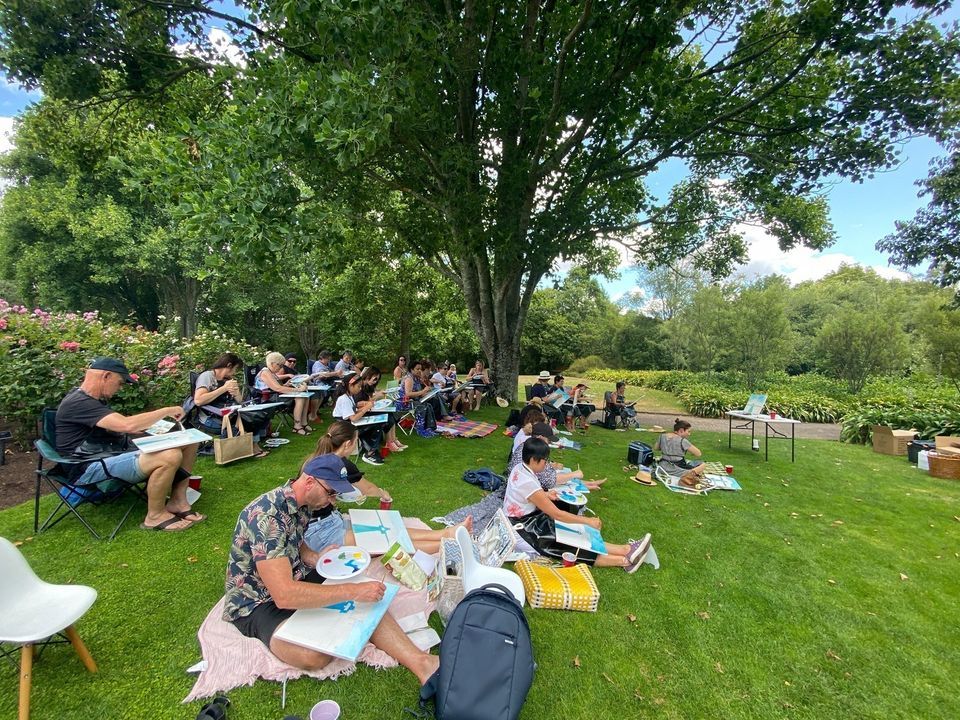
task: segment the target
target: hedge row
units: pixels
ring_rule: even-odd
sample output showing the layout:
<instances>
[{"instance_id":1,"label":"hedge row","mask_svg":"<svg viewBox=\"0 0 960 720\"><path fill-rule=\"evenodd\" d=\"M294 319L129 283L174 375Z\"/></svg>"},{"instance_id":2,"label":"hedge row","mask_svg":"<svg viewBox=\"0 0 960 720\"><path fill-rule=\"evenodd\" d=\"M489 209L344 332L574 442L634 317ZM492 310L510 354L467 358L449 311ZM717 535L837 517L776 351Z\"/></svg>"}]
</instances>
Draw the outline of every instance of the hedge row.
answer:
<instances>
[{"instance_id":1,"label":"hedge row","mask_svg":"<svg viewBox=\"0 0 960 720\"><path fill-rule=\"evenodd\" d=\"M214 360L225 351L235 352L248 362L263 362L264 353L259 349L215 331L202 331L191 340L183 340L172 332L151 332L143 328L102 322L96 311L81 313L55 313L13 305L0 298L0 419L10 423L20 435L33 435L36 420L44 407L55 407L66 393L82 381L84 370L95 356L110 356L122 359L139 381L125 386L111 401L111 407L128 414L151 408L181 403L189 392L189 371L208 369Z\"/></svg>"},{"instance_id":2,"label":"hedge row","mask_svg":"<svg viewBox=\"0 0 960 720\"><path fill-rule=\"evenodd\" d=\"M841 439L848 442L870 442L870 427L875 424L889 425L895 428L916 428L924 438L939 434L960 434L960 397L954 387L929 377L919 376L908 378L873 378L858 396L850 395L843 384L835 380L814 374L792 377L784 374L772 378L766 390L768 410L805 422L832 423L842 422ZM736 374L715 374L710 376L684 371L639 371L595 370L588 373L589 378L611 382L623 381L631 385L667 391L675 395L691 415L703 417L722 417L726 410L743 407L751 393Z\"/></svg>"}]
</instances>

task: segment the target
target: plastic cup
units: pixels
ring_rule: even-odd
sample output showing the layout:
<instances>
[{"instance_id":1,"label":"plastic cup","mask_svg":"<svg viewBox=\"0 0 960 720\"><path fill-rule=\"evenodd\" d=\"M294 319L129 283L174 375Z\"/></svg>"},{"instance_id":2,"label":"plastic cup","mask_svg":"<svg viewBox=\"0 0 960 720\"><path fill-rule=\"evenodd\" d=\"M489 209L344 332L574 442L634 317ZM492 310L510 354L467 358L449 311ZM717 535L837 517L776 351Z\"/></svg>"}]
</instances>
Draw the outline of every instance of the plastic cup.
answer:
<instances>
[{"instance_id":1,"label":"plastic cup","mask_svg":"<svg viewBox=\"0 0 960 720\"><path fill-rule=\"evenodd\" d=\"M573 553L569 552L564 552L561 557L562 557L562 563L564 567L570 567L574 566L576 561L576 557Z\"/></svg>"},{"instance_id":2,"label":"plastic cup","mask_svg":"<svg viewBox=\"0 0 960 720\"><path fill-rule=\"evenodd\" d=\"M192 476L188 478L188 487L196 491L200 491L202 478L196 476Z\"/></svg>"},{"instance_id":3,"label":"plastic cup","mask_svg":"<svg viewBox=\"0 0 960 720\"><path fill-rule=\"evenodd\" d=\"M725 471L728 475L732 475L734 470L733 466L731 465L725 465Z\"/></svg>"},{"instance_id":4,"label":"plastic cup","mask_svg":"<svg viewBox=\"0 0 960 720\"><path fill-rule=\"evenodd\" d=\"M341 710L339 704L332 700L322 700L313 706L309 715L309 720L338 720Z\"/></svg>"},{"instance_id":5,"label":"plastic cup","mask_svg":"<svg viewBox=\"0 0 960 720\"><path fill-rule=\"evenodd\" d=\"M392 498L381 498L380 503L380 510L390 510L392 506Z\"/></svg>"}]
</instances>

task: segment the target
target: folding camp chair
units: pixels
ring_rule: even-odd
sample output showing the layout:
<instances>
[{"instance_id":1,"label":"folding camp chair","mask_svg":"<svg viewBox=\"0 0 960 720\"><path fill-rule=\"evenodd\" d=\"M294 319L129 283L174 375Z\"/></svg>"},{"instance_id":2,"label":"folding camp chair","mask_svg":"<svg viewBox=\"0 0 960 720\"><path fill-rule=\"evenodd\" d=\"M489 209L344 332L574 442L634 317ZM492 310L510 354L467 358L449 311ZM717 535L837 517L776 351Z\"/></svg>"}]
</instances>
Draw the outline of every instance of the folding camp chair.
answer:
<instances>
[{"instance_id":1,"label":"folding camp chair","mask_svg":"<svg viewBox=\"0 0 960 720\"><path fill-rule=\"evenodd\" d=\"M51 528L68 516L75 516L97 540L103 538L78 510L85 505L99 506L116 501L128 495L133 498L123 515L107 538L113 539L139 500L146 500L146 479L139 481L127 481L110 475L103 459L92 461L102 463L104 472L113 485L109 492L103 492L94 485L79 486L69 479L70 468L88 462L61 456L56 449L55 423L56 409L47 408L42 411L38 439L33 443L39 455L36 472L34 533L39 533ZM39 522L41 495L41 485L44 481L52 489L59 502L43 523ZM45 468L44 462L52 464Z\"/></svg>"},{"instance_id":2,"label":"folding camp chair","mask_svg":"<svg viewBox=\"0 0 960 720\"><path fill-rule=\"evenodd\" d=\"M294 425L292 412L293 408L293 400L280 398L278 393L271 390L260 390L255 387L256 378L263 366L245 366L244 375L247 385L249 398L255 403L282 402L283 406L279 408L271 420L270 430L275 432L271 432L270 436L276 436L278 430L288 424L292 427ZM276 418L276 429L272 423Z\"/></svg>"}]
</instances>

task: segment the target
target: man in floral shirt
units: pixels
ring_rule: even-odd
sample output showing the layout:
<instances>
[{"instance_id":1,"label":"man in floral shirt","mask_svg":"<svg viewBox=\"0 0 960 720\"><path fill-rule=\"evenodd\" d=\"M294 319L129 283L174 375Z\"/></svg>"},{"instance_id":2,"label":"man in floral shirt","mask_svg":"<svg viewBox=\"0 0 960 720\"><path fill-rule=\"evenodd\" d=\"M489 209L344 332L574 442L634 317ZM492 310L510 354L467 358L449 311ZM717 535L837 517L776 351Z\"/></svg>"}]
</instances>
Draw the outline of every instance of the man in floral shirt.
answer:
<instances>
[{"instance_id":1,"label":"man in floral shirt","mask_svg":"<svg viewBox=\"0 0 960 720\"><path fill-rule=\"evenodd\" d=\"M320 669L332 661L332 657L273 637L276 630L296 609L321 607L344 601L375 602L383 598L385 587L379 580L326 586L314 568L321 554L310 550L304 541L304 534L312 512L333 503L337 494L352 491L342 460L331 454L316 457L308 461L297 478L256 498L240 513L227 567L224 619L231 622L245 635L260 639L281 661L308 670ZM406 636L391 615L386 614L369 640L413 672L423 684L439 668L439 659L418 649Z\"/></svg>"}]
</instances>

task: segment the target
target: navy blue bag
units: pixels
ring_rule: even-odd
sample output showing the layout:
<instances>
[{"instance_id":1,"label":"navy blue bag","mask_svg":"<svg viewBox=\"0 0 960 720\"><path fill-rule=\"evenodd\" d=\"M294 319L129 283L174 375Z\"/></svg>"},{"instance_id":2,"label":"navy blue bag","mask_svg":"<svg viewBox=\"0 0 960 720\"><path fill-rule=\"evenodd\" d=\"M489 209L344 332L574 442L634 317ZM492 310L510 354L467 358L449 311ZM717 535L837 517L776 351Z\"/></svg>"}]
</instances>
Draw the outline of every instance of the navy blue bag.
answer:
<instances>
[{"instance_id":1,"label":"navy blue bag","mask_svg":"<svg viewBox=\"0 0 960 720\"><path fill-rule=\"evenodd\" d=\"M495 491L503 485L505 481L504 477L493 472L491 468L486 467L473 470L464 471L463 480L468 483L478 486L482 489L489 492Z\"/></svg>"},{"instance_id":2,"label":"navy blue bag","mask_svg":"<svg viewBox=\"0 0 960 720\"><path fill-rule=\"evenodd\" d=\"M520 605L509 591L497 584L488 584L468 593L454 610L446 626L440 646L440 667L420 690L420 706L422 711L433 698L437 720L516 720L532 684L535 666L528 623Z\"/></svg>"}]
</instances>

